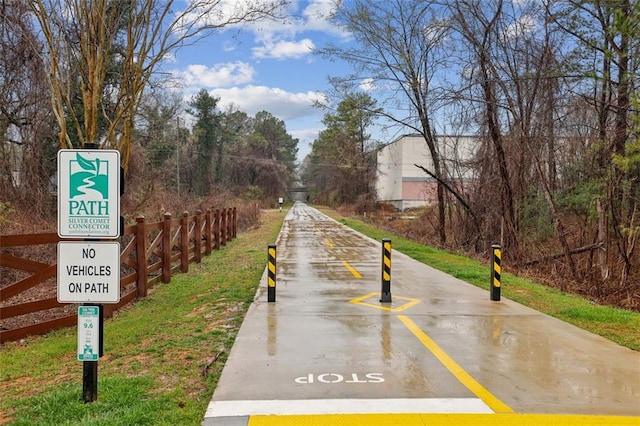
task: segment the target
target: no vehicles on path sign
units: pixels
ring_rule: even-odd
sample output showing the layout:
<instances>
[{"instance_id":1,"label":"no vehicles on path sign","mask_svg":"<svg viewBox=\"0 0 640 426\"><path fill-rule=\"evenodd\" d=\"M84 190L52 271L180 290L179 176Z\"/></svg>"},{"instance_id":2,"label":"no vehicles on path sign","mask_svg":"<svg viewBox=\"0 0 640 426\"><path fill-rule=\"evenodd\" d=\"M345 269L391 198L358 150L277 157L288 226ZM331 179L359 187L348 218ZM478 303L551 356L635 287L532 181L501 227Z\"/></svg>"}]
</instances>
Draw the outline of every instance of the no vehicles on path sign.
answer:
<instances>
[{"instance_id":1,"label":"no vehicles on path sign","mask_svg":"<svg viewBox=\"0 0 640 426\"><path fill-rule=\"evenodd\" d=\"M118 303L120 299L120 244L116 242L85 242L65 241L58 243L58 273L57 277L58 285L57 298L60 303Z\"/></svg>"}]
</instances>

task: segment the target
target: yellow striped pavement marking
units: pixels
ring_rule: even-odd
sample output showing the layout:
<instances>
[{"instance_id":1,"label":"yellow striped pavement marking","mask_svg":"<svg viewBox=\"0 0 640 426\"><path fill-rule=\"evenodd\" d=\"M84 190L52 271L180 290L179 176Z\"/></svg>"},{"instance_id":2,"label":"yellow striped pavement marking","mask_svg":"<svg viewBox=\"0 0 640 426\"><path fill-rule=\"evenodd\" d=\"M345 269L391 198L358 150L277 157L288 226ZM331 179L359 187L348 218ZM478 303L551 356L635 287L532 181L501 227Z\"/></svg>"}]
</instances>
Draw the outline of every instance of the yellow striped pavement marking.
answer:
<instances>
[{"instance_id":1,"label":"yellow striped pavement marking","mask_svg":"<svg viewBox=\"0 0 640 426\"><path fill-rule=\"evenodd\" d=\"M514 411L492 394L478 382L458 364L424 332L412 321L406 315L398 315L398 317L403 323L438 360L463 384L473 393L484 402L493 410L498 413L511 413Z\"/></svg>"},{"instance_id":2,"label":"yellow striped pavement marking","mask_svg":"<svg viewBox=\"0 0 640 426\"><path fill-rule=\"evenodd\" d=\"M355 278L361 279L363 276L354 268L347 262L346 261L342 261L342 263L352 274Z\"/></svg>"},{"instance_id":3,"label":"yellow striped pavement marking","mask_svg":"<svg viewBox=\"0 0 640 426\"><path fill-rule=\"evenodd\" d=\"M342 261L342 263L352 274L355 278L361 279L362 275L353 267L347 262L346 261ZM335 248L335 246L331 240L327 238L324 239L324 240L328 247L331 248Z\"/></svg>"},{"instance_id":4,"label":"yellow striped pavement marking","mask_svg":"<svg viewBox=\"0 0 640 426\"><path fill-rule=\"evenodd\" d=\"M380 294L379 292L374 292L353 299L348 302L365 306L390 312L400 312L410 308L421 302L420 299L410 298L394 295L395 304L398 300L406 301L401 305L392 307L378 304L370 303L366 302L367 299L379 298Z\"/></svg>"}]
</instances>

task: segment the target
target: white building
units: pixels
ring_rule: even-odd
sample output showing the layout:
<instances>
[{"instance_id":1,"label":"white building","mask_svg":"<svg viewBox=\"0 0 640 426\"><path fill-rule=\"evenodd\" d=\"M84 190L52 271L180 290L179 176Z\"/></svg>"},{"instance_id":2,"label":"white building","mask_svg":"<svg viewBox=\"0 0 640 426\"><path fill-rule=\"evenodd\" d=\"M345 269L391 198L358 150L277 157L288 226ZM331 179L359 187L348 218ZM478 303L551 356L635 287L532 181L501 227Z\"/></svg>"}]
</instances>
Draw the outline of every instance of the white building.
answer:
<instances>
[{"instance_id":1,"label":"white building","mask_svg":"<svg viewBox=\"0 0 640 426\"><path fill-rule=\"evenodd\" d=\"M400 210L424 206L437 201L436 186L436 181L426 173L415 165L419 165L430 171L434 171L433 163L426 143L423 137L417 134L401 136L380 150L377 157L377 173L376 186L378 201L388 203ZM471 178L469 169L464 166L464 162L472 158L475 147L479 138L471 136L440 136L437 144L440 150L449 178L459 182L463 182Z\"/></svg>"}]
</instances>

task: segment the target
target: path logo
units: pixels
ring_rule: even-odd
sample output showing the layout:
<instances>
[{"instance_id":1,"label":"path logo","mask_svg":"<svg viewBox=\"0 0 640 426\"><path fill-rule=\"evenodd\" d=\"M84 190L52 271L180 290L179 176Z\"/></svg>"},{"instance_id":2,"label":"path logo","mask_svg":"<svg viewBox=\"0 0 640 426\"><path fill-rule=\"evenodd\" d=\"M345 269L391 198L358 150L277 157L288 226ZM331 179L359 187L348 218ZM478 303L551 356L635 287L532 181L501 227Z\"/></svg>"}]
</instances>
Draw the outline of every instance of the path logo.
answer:
<instances>
[{"instance_id":1,"label":"path logo","mask_svg":"<svg viewBox=\"0 0 640 426\"><path fill-rule=\"evenodd\" d=\"M59 225L58 232L60 236L83 237L91 236L104 237L117 237L119 233L119 152L114 150L61 150L58 155L59 177Z\"/></svg>"},{"instance_id":2,"label":"path logo","mask_svg":"<svg viewBox=\"0 0 640 426\"><path fill-rule=\"evenodd\" d=\"M76 160L69 163L70 169L70 180L69 184L70 190L70 195L72 199L78 196L82 196L87 195L87 191L94 191L98 192L103 200L107 200L109 192L108 166L108 162L100 159L90 160L82 157L80 153L76 153Z\"/></svg>"}]
</instances>

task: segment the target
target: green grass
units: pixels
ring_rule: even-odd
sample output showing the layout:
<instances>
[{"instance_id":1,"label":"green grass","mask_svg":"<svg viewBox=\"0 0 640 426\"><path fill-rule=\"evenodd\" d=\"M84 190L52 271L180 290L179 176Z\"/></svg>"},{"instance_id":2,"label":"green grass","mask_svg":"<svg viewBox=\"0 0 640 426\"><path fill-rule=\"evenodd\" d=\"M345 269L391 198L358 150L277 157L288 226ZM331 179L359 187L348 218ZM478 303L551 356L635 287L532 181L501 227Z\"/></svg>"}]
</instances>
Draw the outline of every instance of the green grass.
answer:
<instances>
[{"instance_id":1,"label":"green grass","mask_svg":"<svg viewBox=\"0 0 640 426\"><path fill-rule=\"evenodd\" d=\"M64 425L87 424L131 425L160 424L167 421L163 416L167 410L163 408L172 403L171 398L163 395L159 398L152 397L149 391L153 385L153 381L150 377L130 378L123 376L107 377L99 382L100 400L91 404L83 404L78 401L78 386L71 384L64 384L43 394L18 401L16 408L20 414L13 424L20 425L45 424L54 425ZM179 420L175 415L171 413L171 418Z\"/></svg>"},{"instance_id":2,"label":"green grass","mask_svg":"<svg viewBox=\"0 0 640 426\"><path fill-rule=\"evenodd\" d=\"M200 425L223 366L248 307L252 301L266 264L267 244L275 242L286 213L276 211L263 215L261 227L240 235L226 246L206 257L201 264L191 264L189 273L175 275L169 284L157 284L147 297L127 307L105 322L104 356L98 363L98 401L88 404L82 403L82 363L76 360L76 328L52 332L48 336L29 339L28 344L9 343L0 348L0 422L23 425Z\"/></svg>"},{"instance_id":3,"label":"green grass","mask_svg":"<svg viewBox=\"0 0 640 426\"><path fill-rule=\"evenodd\" d=\"M564 292L506 272L503 267L501 295L507 298L606 338L636 351L640 351L640 313L596 304L582 297ZM397 250L421 262L479 287L489 290L490 266L465 257L429 247L395 235L392 239L393 250ZM388 232L358 220L343 217L334 211L326 209L321 209L327 214L349 227L377 240L391 237Z\"/></svg>"}]
</instances>

